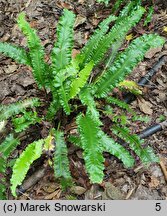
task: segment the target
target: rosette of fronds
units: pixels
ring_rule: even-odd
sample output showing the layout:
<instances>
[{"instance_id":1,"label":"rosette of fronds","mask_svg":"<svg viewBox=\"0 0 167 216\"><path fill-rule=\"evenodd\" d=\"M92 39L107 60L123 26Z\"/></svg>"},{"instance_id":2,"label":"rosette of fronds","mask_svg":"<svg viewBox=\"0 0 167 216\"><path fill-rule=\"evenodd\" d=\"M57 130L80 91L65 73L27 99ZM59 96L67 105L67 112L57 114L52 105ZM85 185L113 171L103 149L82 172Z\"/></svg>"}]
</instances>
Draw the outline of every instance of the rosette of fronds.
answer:
<instances>
[{"instance_id":1,"label":"rosette of fronds","mask_svg":"<svg viewBox=\"0 0 167 216\"><path fill-rule=\"evenodd\" d=\"M73 113L76 117L76 121L78 128L78 134L70 138L70 142L72 142L78 146L83 150L83 157L86 169L92 183L101 183L104 176L104 159L103 152L108 152L123 162L126 167L133 167L135 160L131 154L131 150L140 158L143 163L155 162L159 161L150 147L143 148L142 143L136 135L132 135L126 127L126 123L127 119L125 114L111 117L113 127L110 132L111 136L107 135L102 129L104 116L103 103L113 105L119 106L127 112L133 113L130 107L117 99L110 96L109 93L122 82L125 78L144 57L145 53L151 48L162 46L165 42L163 38L155 34L144 35L136 39L123 51L119 53L119 49L124 41L127 34L140 20L146 10L138 4L133 8L134 4L130 2L122 11L118 17L111 15L100 24L81 51L74 59L72 56L72 52L74 41L74 32L73 28L75 21L75 16L73 12L65 9L61 18L57 26L57 36L51 54L51 64L45 62L45 54L39 38L36 32L25 19L25 15L22 12L18 17L18 25L27 38L28 52L22 48L17 46L4 43L0 43L0 52L12 58L18 62L32 67L34 77L39 87L48 88L52 94L52 100L47 114L46 119L53 123L51 131L46 139L35 141L27 146L15 163L11 180L11 185L12 194L16 197L16 189L22 182L26 176L33 162L40 157L43 151L54 151L54 156L53 160L55 177L61 180L62 185L68 185L71 179L68 156L68 148L66 141L68 135L62 131L54 129L55 123L51 121L55 117L57 110L62 117ZM7 119L13 117L13 122L14 130L13 141L7 138L0 146L2 150L2 156L0 159L0 170L3 174L3 179L5 178L6 160L9 154L18 144L16 134L26 129L31 125L41 121L35 111L26 110L39 105L39 101L35 100L28 100L14 104L0 106L0 130L3 131ZM112 138L112 132L129 144L128 150ZM0 182L0 186L3 194L5 191L3 182ZM102 63L99 68L103 67L102 71L96 73L97 66ZM60 121L58 125L63 128ZM130 86L124 83L124 87ZM67 120L71 120L72 114ZM57 119L61 119L60 115ZM93 77L94 73L97 76ZM134 2L141 2L138 0Z\"/></svg>"}]
</instances>

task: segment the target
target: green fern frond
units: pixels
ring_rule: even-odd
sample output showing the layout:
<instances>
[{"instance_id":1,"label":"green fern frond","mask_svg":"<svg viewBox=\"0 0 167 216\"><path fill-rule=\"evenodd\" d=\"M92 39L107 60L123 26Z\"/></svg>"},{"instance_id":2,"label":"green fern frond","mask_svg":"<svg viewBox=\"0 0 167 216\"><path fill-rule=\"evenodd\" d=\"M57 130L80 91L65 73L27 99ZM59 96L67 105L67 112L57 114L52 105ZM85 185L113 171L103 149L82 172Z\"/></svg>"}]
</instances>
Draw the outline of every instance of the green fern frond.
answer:
<instances>
[{"instance_id":1,"label":"green fern frond","mask_svg":"<svg viewBox=\"0 0 167 216\"><path fill-rule=\"evenodd\" d=\"M140 6L141 6L141 0L133 0L131 1L127 4L126 4L122 10L120 11L119 15L120 19L121 19L127 16L136 8ZM127 1L123 2L123 3L127 3L126 2Z\"/></svg>"},{"instance_id":2,"label":"green fern frond","mask_svg":"<svg viewBox=\"0 0 167 216\"><path fill-rule=\"evenodd\" d=\"M30 108L36 107L40 105L39 99L35 98L31 99L27 99L23 101L19 102L21 101L12 104L6 105L1 105L0 108L0 121L6 120L14 115L19 114L19 113L24 111L25 109L29 107Z\"/></svg>"},{"instance_id":3,"label":"green fern frond","mask_svg":"<svg viewBox=\"0 0 167 216\"><path fill-rule=\"evenodd\" d=\"M149 145L148 147L144 148L142 159L142 162L148 164L153 163L151 162L155 163L153 162L158 162L159 163L160 162L159 158L154 152L153 147L152 149Z\"/></svg>"},{"instance_id":4,"label":"green fern frond","mask_svg":"<svg viewBox=\"0 0 167 216\"><path fill-rule=\"evenodd\" d=\"M21 47L16 46L8 43L4 43L0 42L0 53L3 53L4 55L13 59L18 63L27 65L31 66L31 61L29 56L27 52Z\"/></svg>"},{"instance_id":5,"label":"green fern frond","mask_svg":"<svg viewBox=\"0 0 167 216\"><path fill-rule=\"evenodd\" d=\"M149 25L147 24L150 23L153 17L154 9L154 7L152 6L150 7L149 7L147 16L144 22L144 26L145 26Z\"/></svg>"},{"instance_id":6,"label":"green fern frond","mask_svg":"<svg viewBox=\"0 0 167 216\"><path fill-rule=\"evenodd\" d=\"M0 200L6 200L7 199L5 194L6 190L6 186L2 183L0 182L0 196ZM3 180L0 180L1 181ZM4 181L4 183L5 183L5 182Z\"/></svg>"},{"instance_id":7,"label":"green fern frond","mask_svg":"<svg viewBox=\"0 0 167 216\"><path fill-rule=\"evenodd\" d=\"M8 161L7 160L10 155L14 150L20 143L20 141L18 139L14 138L13 134L9 134L5 139L0 145L0 178L0 200L6 199L6 194L5 196L6 188L5 184L6 180L6 170Z\"/></svg>"},{"instance_id":8,"label":"green fern frond","mask_svg":"<svg viewBox=\"0 0 167 216\"><path fill-rule=\"evenodd\" d=\"M128 112L132 114L131 119L133 121L140 121L148 123L150 119L149 118L148 116L141 116L140 114L140 116L135 113L130 107L128 104L116 98L109 96L105 98L105 99L107 103L116 105L121 108L128 111ZM112 112L111 114L113 114Z\"/></svg>"},{"instance_id":9,"label":"green fern frond","mask_svg":"<svg viewBox=\"0 0 167 216\"><path fill-rule=\"evenodd\" d=\"M68 80L67 78L75 77L79 71L79 61L78 63L76 59L73 59L69 65L65 67L65 69L60 70L54 77L54 84L53 84L55 88L59 88L64 81L67 82Z\"/></svg>"},{"instance_id":10,"label":"green fern frond","mask_svg":"<svg viewBox=\"0 0 167 216\"><path fill-rule=\"evenodd\" d=\"M125 166L128 167L132 167L134 164L134 159L126 149L118 143L114 141L111 137L107 136L104 132L101 131L100 133L99 131L99 135L100 141L103 147L103 151L108 152L112 155L113 155L122 161Z\"/></svg>"},{"instance_id":11,"label":"green fern frond","mask_svg":"<svg viewBox=\"0 0 167 216\"><path fill-rule=\"evenodd\" d=\"M94 119L99 126L103 124L102 123L100 120L100 116L99 113L96 108L96 104L94 98L91 94L91 89L87 86L85 87L80 91L79 95L80 101L81 99L82 104L87 106L87 113L91 115L92 119Z\"/></svg>"},{"instance_id":12,"label":"green fern frond","mask_svg":"<svg viewBox=\"0 0 167 216\"><path fill-rule=\"evenodd\" d=\"M93 68L94 64L91 60L78 74L78 77L72 81L70 90L70 94L69 94L70 99L75 97L80 91L81 88L83 88L87 81Z\"/></svg>"},{"instance_id":13,"label":"green fern frond","mask_svg":"<svg viewBox=\"0 0 167 216\"><path fill-rule=\"evenodd\" d=\"M138 5L141 5L138 0L134 1L130 1L123 9L120 13L118 18L117 19L113 28L119 26L126 18L128 22L132 22L131 19L129 21L128 20L128 16L131 17L130 16L134 17L133 16L133 13L135 18L135 13L139 13L139 17L141 12L142 11L139 10L143 8ZM119 34L115 41L114 40L111 46L111 51L112 49L111 55L109 51L108 54L109 58L106 57L106 61L104 70L103 71L100 75L101 77L105 71L110 67L114 60L117 54L119 49L120 49L122 44L125 39L125 37L128 32L127 33L125 29L125 32L121 31L123 34L121 37ZM116 5L118 6L121 2L122 1L118 1L115 3L115 7ZM140 22L140 17L138 21L136 20L136 23L134 21L134 27L139 20ZM130 28L133 27L132 25ZM144 14L144 9L143 12ZM140 13L138 12L140 11ZM132 17L132 21L133 19ZM123 4L123 1L122 2ZM142 14L141 15L142 17Z\"/></svg>"},{"instance_id":14,"label":"green fern frond","mask_svg":"<svg viewBox=\"0 0 167 216\"><path fill-rule=\"evenodd\" d=\"M148 116L143 116L134 114L136 115L132 116L132 121L139 121L147 123L151 120Z\"/></svg>"},{"instance_id":15,"label":"green fern frond","mask_svg":"<svg viewBox=\"0 0 167 216\"><path fill-rule=\"evenodd\" d=\"M96 125L96 123L88 114L84 116L80 115L77 118L77 123L80 134L82 147L84 151L83 154L87 171L90 177L91 182L94 183L101 183L103 179L104 174L103 173L104 167L104 163L103 165L104 160L102 152L102 148L99 142L99 140L98 133L99 129Z\"/></svg>"},{"instance_id":16,"label":"green fern frond","mask_svg":"<svg viewBox=\"0 0 167 216\"><path fill-rule=\"evenodd\" d=\"M105 99L107 102L107 103L116 105L121 108L127 110L129 112L133 112L129 105L126 103L116 98L109 96L110 97L106 97Z\"/></svg>"},{"instance_id":17,"label":"green fern frond","mask_svg":"<svg viewBox=\"0 0 167 216\"><path fill-rule=\"evenodd\" d=\"M38 123L40 123L41 120L42 119L37 116L37 112L33 112L29 111L31 112L24 112L22 117L16 117L12 119L12 124L13 122L15 132L17 133L22 131L26 129L31 125Z\"/></svg>"},{"instance_id":18,"label":"green fern frond","mask_svg":"<svg viewBox=\"0 0 167 216\"><path fill-rule=\"evenodd\" d=\"M54 97L52 102L51 102L46 115L46 119L50 121L51 120L54 118L61 105L60 104L59 98L57 93L54 93Z\"/></svg>"},{"instance_id":19,"label":"green fern frond","mask_svg":"<svg viewBox=\"0 0 167 216\"><path fill-rule=\"evenodd\" d=\"M30 144L29 144L25 150L16 161L13 167L13 171L11 179L11 191L14 197L15 195L16 197L16 189L19 184L20 186L25 177L29 169L31 164L37 159L41 156L42 152L42 146L44 141L43 140L39 140L34 142Z\"/></svg>"},{"instance_id":20,"label":"green fern frond","mask_svg":"<svg viewBox=\"0 0 167 216\"><path fill-rule=\"evenodd\" d=\"M136 153L143 163L159 162L157 161L159 161L158 157L154 154L153 150L149 147L143 148L142 145L143 141L136 135L135 134L131 135L129 129L125 127L123 128L117 126L113 126L112 128L112 132L113 132L122 139L129 143L131 149Z\"/></svg>"},{"instance_id":21,"label":"green fern frond","mask_svg":"<svg viewBox=\"0 0 167 216\"><path fill-rule=\"evenodd\" d=\"M57 27L57 40L52 51L51 58L52 56L52 62L53 74L56 75L59 71L63 69L70 63L71 59L71 55L73 44L73 28L75 20L75 14L74 16L73 12L69 11L66 9L64 9L63 16L61 17Z\"/></svg>"},{"instance_id":22,"label":"green fern frond","mask_svg":"<svg viewBox=\"0 0 167 216\"><path fill-rule=\"evenodd\" d=\"M68 115L69 115L71 111L69 103L68 104L69 99L69 95L65 88L63 84L61 84L61 86L58 90L59 99L60 103L63 108L64 112Z\"/></svg>"},{"instance_id":23,"label":"green fern frond","mask_svg":"<svg viewBox=\"0 0 167 216\"><path fill-rule=\"evenodd\" d=\"M29 50L30 58L31 56L31 61L33 72L34 77L37 83L40 88L45 86L45 83L47 79L48 71L46 71L46 64L44 60L44 54L45 56L44 50L41 44L41 42L37 34L36 35L36 30L35 30L31 28L29 23L25 20L25 15L24 13L20 13L17 20L18 24L20 28L27 38Z\"/></svg>"},{"instance_id":24,"label":"green fern frond","mask_svg":"<svg viewBox=\"0 0 167 216\"><path fill-rule=\"evenodd\" d=\"M72 143L77 146L81 148L82 148L82 145L81 140L79 136L70 135L70 137L68 139L69 142Z\"/></svg>"},{"instance_id":25,"label":"green fern frond","mask_svg":"<svg viewBox=\"0 0 167 216\"><path fill-rule=\"evenodd\" d=\"M6 171L6 165L7 161L6 160L3 156L1 152L0 153L0 174L4 174Z\"/></svg>"},{"instance_id":26,"label":"green fern frond","mask_svg":"<svg viewBox=\"0 0 167 216\"><path fill-rule=\"evenodd\" d=\"M91 56L90 57L94 62L95 66L96 65L104 58L104 55L108 50L111 46L114 46L114 43L118 43L118 41L122 41L125 37L129 30L138 23L142 16L145 11L144 8L140 7L135 10L134 10L130 16L126 17L119 22L114 25L108 34L104 35L96 47L96 49L94 49Z\"/></svg>"},{"instance_id":27,"label":"green fern frond","mask_svg":"<svg viewBox=\"0 0 167 216\"><path fill-rule=\"evenodd\" d=\"M68 181L72 178L71 177L69 169L69 163L67 155L67 147L64 140L64 136L63 132L57 130L56 132L56 129L54 133L56 145L55 146L54 163L54 173L56 178L59 178L64 179Z\"/></svg>"},{"instance_id":28,"label":"green fern frond","mask_svg":"<svg viewBox=\"0 0 167 216\"><path fill-rule=\"evenodd\" d=\"M110 16L100 23L97 30L96 29L94 33L91 37L83 48L82 47L81 54L77 55L80 57L82 56L82 64L85 65L87 61L88 62L90 61L96 50L99 43L103 37L107 32L109 28L109 24L113 21L114 21L118 18L116 16L110 15Z\"/></svg>"},{"instance_id":29,"label":"green fern frond","mask_svg":"<svg viewBox=\"0 0 167 216\"><path fill-rule=\"evenodd\" d=\"M143 59L146 52L151 48L159 47L163 45L165 41L163 38L155 34L151 34L147 35L144 35L134 40L125 51L118 55L112 66L105 73L98 81L95 86L95 93L97 97L103 97L107 96L108 92L118 85L119 82L123 81L126 75L130 73L137 64Z\"/></svg>"},{"instance_id":30,"label":"green fern frond","mask_svg":"<svg viewBox=\"0 0 167 216\"><path fill-rule=\"evenodd\" d=\"M112 117L112 121L115 122L115 123L120 125L121 126L125 126L129 123L130 123L126 115L124 114L120 114L122 115L115 115Z\"/></svg>"},{"instance_id":31,"label":"green fern frond","mask_svg":"<svg viewBox=\"0 0 167 216\"><path fill-rule=\"evenodd\" d=\"M117 0L112 8L112 13L116 13L116 11L120 8L121 4L126 0Z\"/></svg>"},{"instance_id":32,"label":"green fern frond","mask_svg":"<svg viewBox=\"0 0 167 216\"><path fill-rule=\"evenodd\" d=\"M13 134L9 134L11 135L8 135L5 139L0 145L0 152L3 156L4 158L8 158L13 151L20 143L20 141L16 138L14 138Z\"/></svg>"}]
</instances>

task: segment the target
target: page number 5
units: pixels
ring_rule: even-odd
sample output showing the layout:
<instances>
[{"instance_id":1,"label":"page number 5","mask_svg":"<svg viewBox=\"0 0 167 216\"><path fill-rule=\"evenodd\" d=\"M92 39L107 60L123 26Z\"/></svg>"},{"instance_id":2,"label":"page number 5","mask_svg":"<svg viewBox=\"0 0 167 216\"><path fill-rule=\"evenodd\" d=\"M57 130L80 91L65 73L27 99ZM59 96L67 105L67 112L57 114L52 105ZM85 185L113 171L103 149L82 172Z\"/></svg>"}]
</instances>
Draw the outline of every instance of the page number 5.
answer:
<instances>
[{"instance_id":1,"label":"page number 5","mask_svg":"<svg viewBox=\"0 0 167 216\"><path fill-rule=\"evenodd\" d=\"M155 208L156 211L160 211L161 209L161 203L156 203Z\"/></svg>"}]
</instances>

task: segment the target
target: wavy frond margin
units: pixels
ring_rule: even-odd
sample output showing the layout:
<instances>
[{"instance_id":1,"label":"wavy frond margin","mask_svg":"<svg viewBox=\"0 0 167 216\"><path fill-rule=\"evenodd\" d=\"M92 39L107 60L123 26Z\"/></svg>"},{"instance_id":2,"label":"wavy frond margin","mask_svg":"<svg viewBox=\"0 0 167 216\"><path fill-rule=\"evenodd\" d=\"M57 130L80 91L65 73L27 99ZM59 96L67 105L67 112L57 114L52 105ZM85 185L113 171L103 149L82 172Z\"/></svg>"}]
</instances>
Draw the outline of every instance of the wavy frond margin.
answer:
<instances>
[{"instance_id":1,"label":"wavy frond margin","mask_svg":"<svg viewBox=\"0 0 167 216\"><path fill-rule=\"evenodd\" d=\"M13 167L13 171L11 179L10 178L11 184L11 191L14 197L15 196L16 198L16 189L19 184L20 186L25 177L29 169L31 164L37 159L41 156L42 152L42 146L44 142L44 140L39 140L37 141L32 142L34 143L29 144L25 150L25 151L22 152L20 156L16 161Z\"/></svg>"},{"instance_id":2,"label":"wavy frond margin","mask_svg":"<svg viewBox=\"0 0 167 216\"><path fill-rule=\"evenodd\" d=\"M64 9L62 17L61 17L57 27L57 40L52 51L51 57L52 61L53 74L56 75L59 71L63 69L69 64L71 60L71 56L73 44L73 28L75 20L75 14L72 12L66 9Z\"/></svg>"},{"instance_id":3,"label":"wavy frond margin","mask_svg":"<svg viewBox=\"0 0 167 216\"><path fill-rule=\"evenodd\" d=\"M46 80L48 80L48 70L45 69L48 69L44 60L44 56L45 56L44 50L41 44L41 42L39 37L36 33L36 30L31 28L30 24L26 21L25 17L25 13L21 12L23 13L20 13L17 19L17 21L18 25L27 38L27 39L31 61L33 72L34 77L40 89L46 85Z\"/></svg>"},{"instance_id":4,"label":"wavy frond margin","mask_svg":"<svg viewBox=\"0 0 167 216\"><path fill-rule=\"evenodd\" d=\"M23 111L27 108L31 108L40 106L40 102L38 98L33 98L31 99L32 98L28 99L14 103L7 105L0 105L0 121L6 120L14 115L18 114Z\"/></svg>"},{"instance_id":5,"label":"wavy frond margin","mask_svg":"<svg viewBox=\"0 0 167 216\"><path fill-rule=\"evenodd\" d=\"M85 162L86 169L89 175L89 177L92 183L101 183L103 179L104 175L103 171L104 169L104 158L102 152L102 148L99 142L99 140L98 133L99 129L97 126L95 121L94 121L88 114L84 116L80 115L77 118L77 123L80 135L82 147L84 151L83 150L83 154Z\"/></svg>"},{"instance_id":6,"label":"wavy frond margin","mask_svg":"<svg viewBox=\"0 0 167 216\"><path fill-rule=\"evenodd\" d=\"M63 184L63 188L65 183L66 184L68 185L71 181L71 177L69 167L69 162L67 154L68 154L67 150L67 146L64 139L64 135L63 132L56 130L54 132L55 141L56 145L55 143L54 163L54 173L56 178L60 178Z\"/></svg>"},{"instance_id":7,"label":"wavy frond margin","mask_svg":"<svg viewBox=\"0 0 167 216\"><path fill-rule=\"evenodd\" d=\"M143 59L146 52L151 48L160 47L161 45L162 47L165 42L164 38L161 37L155 34L151 34L147 35L144 35L134 40L124 52L120 53L116 59L115 60L113 64L104 74L98 81L95 85L95 95L98 97L106 97L109 91L110 91L115 87L122 81L124 80L126 75L128 75L139 62Z\"/></svg>"},{"instance_id":8,"label":"wavy frond margin","mask_svg":"<svg viewBox=\"0 0 167 216\"><path fill-rule=\"evenodd\" d=\"M24 48L14 45L4 42L5 43L0 42L0 53L3 53L4 55L13 59L18 63L23 64L30 66L31 66L31 62L30 58L28 54L25 50Z\"/></svg>"}]
</instances>

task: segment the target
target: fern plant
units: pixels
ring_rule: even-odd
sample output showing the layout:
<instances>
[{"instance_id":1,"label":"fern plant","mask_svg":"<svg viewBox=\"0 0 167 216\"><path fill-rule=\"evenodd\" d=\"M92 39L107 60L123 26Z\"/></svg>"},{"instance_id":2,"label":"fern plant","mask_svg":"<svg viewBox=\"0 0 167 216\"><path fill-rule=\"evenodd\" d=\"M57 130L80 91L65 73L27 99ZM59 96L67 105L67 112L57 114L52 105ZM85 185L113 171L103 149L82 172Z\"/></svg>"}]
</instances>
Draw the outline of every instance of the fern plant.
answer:
<instances>
[{"instance_id":1,"label":"fern plant","mask_svg":"<svg viewBox=\"0 0 167 216\"><path fill-rule=\"evenodd\" d=\"M133 69L144 57L145 53L151 48L162 46L166 40L155 34L144 35L136 39L122 52L118 52L129 30L139 22L145 11L143 7L139 6L129 9L129 3L122 11L118 17L111 15L100 24L81 51L74 59L72 55L75 16L72 12L65 9L57 27L57 39L53 47L51 54L51 64L46 63L44 58L45 54L39 38L35 30L31 28L29 24L25 19L25 14L21 13L18 17L18 25L27 38L28 52L20 47L6 43L0 43L0 52L14 59L16 62L30 66L36 82L41 91L50 90L52 96L52 100L46 116L42 116L44 121L49 121L52 126L47 137L43 139L37 140L27 146L25 150L16 161L13 167L13 173L11 179L11 190L13 195L16 196L16 188L21 184L25 177L31 164L49 149L54 150L53 166L55 177L60 179L63 185L68 185L71 180L68 157L67 158L68 150L67 143L70 142L80 147L83 151L83 157L85 161L86 170L92 183L101 183L103 179L104 161L103 152L107 152L113 155L123 162L126 167L132 167L136 161L127 149L113 139L112 133L116 134L118 137L125 138L129 144L129 148L139 156L143 163L157 162L158 160L151 148L144 148L141 141L126 128L126 119L121 121L113 117L111 122L114 124L110 131L110 135L103 132L103 118L106 114L105 109L106 105L114 106L116 105L134 114L129 106L115 98L109 96L114 88L118 86ZM8 119L13 115L13 122L16 133L20 132L35 123L40 121L36 113L28 112L22 109L28 106L32 107L32 103L24 103L9 105L8 109L0 106L0 121L4 121ZM65 134L62 130L66 125L60 120L65 117L69 122L72 116L76 116L76 122L78 131L72 138L69 134ZM5 154L4 144L2 142L1 147L2 158L0 162L3 167L0 172L5 172L4 160L8 155ZM96 77L89 79L92 71L96 72L98 65L103 63L105 62L104 68L100 73L96 73ZM64 114L58 120L54 118L58 112ZM12 144L12 150L16 148L16 144ZM110 29L110 24L115 21L115 23ZM21 112L21 117L16 115ZM112 117L112 107L110 111ZM57 123L58 128L54 127ZM23 162L26 166L22 166Z\"/></svg>"}]
</instances>

